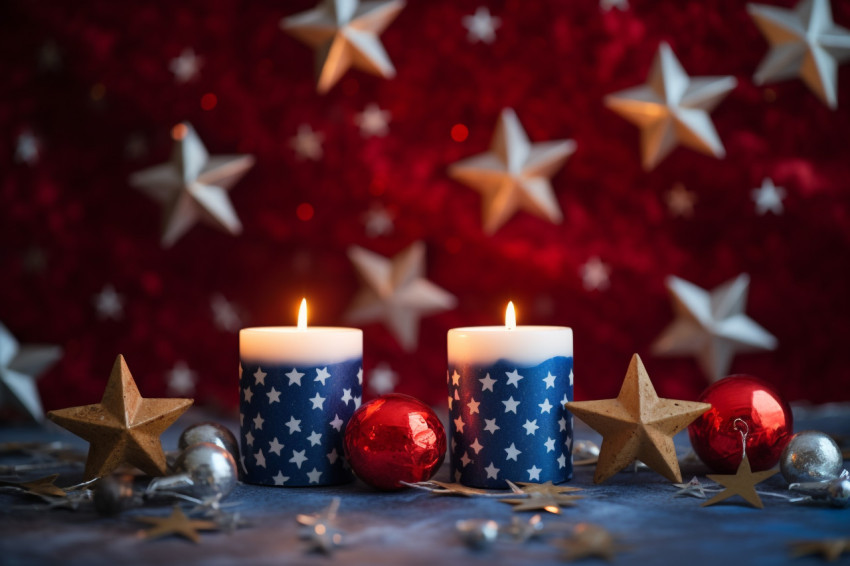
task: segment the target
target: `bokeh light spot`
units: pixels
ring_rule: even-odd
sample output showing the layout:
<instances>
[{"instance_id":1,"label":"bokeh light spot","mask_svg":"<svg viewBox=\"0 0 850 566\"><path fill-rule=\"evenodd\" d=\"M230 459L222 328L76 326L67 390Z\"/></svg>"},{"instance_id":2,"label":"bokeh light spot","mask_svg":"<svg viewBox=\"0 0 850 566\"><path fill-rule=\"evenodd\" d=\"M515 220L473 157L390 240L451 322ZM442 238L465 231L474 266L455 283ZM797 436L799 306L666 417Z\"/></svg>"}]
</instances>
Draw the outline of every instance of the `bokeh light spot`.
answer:
<instances>
[{"instance_id":1,"label":"bokeh light spot","mask_svg":"<svg viewBox=\"0 0 850 566\"><path fill-rule=\"evenodd\" d=\"M303 221L308 221L313 218L314 214L314 209L312 205L308 203L302 203L298 205L296 210L296 214L299 219Z\"/></svg>"},{"instance_id":2,"label":"bokeh light spot","mask_svg":"<svg viewBox=\"0 0 850 566\"><path fill-rule=\"evenodd\" d=\"M451 130L451 136L454 141L458 142L462 142L466 140L468 136L469 132L468 128L463 124L458 123L453 126Z\"/></svg>"},{"instance_id":3,"label":"bokeh light spot","mask_svg":"<svg viewBox=\"0 0 850 566\"><path fill-rule=\"evenodd\" d=\"M211 110L215 108L217 104L217 98L215 94L211 93L207 93L202 96L201 101L201 105L202 109L207 111Z\"/></svg>"},{"instance_id":4,"label":"bokeh light spot","mask_svg":"<svg viewBox=\"0 0 850 566\"><path fill-rule=\"evenodd\" d=\"M183 139L187 135L188 131L188 127L183 123L179 123L174 126L171 131L171 135L174 140L178 141Z\"/></svg>"}]
</instances>

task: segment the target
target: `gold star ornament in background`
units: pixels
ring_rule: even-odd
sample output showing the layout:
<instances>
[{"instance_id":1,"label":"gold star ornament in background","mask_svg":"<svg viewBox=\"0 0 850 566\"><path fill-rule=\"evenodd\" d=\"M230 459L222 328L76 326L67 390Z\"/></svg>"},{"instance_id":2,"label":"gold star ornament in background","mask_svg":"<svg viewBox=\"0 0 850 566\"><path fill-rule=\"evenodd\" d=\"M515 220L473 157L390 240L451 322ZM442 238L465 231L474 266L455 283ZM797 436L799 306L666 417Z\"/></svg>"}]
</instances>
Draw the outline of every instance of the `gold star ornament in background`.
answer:
<instances>
[{"instance_id":1,"label":"gold star ornament in background","mask_svg":"<svg viewBox=\"0 0 850 566\"><path fill-rule=\"evenodd\" d=\"M617 552L621 552L624 548L618 543L613 535L601 526L588 523L579 523L574 529L572 536L555 542L563 551L562 559L569 561L575 561L593 557L613 561Z\"/></svg>"},{"instance_id":2,"label":"gold star ornament in background","mask_svg":"<svg viewBox=\"0 0 850 566\"><path fill-rule=\"evenodd\" d=\"M317 91L322 94L327 93L352 66L366 72L386 78L395 77L395 69L378 36L390 25L405 5L404 0L375 1L361 2L357 0L324 0L315 8L283 19L279 25L284 31L315 50L317 74Z\"/></svg>"},{"instance_id":3,"label":"gold star ornament in background","mask_svg":"<svg viewBox=\"0 0 850 566\"><path fill-rule=\"evenodd\" d=\"M523 210L556 224L561 222L563 216L549 179L559 170L570 155L575 152L576 144L573 140L559 140L532 144L513 110L505 108L502 112L492 139L490 151L456 162L448 168L449 175L458 181L469 186L482 194L483 228L486 233L492 234L508 221L518 210Z\"/></svg>"},{"instance_id":4,"label":"gold star ornament in background","mask_svg":"<svg viewBox=\"0 0 850 566\"><path fill-rule=\"evenodd\" d=\"M736 85L736 79L731 76L689 77L667 43L661 43L646 84L630 88L604 97L606 106L640 128L642 161L644 170L651 170L657 165L679 144L718 158L725 156L725 150L710 118L709 114Z\"/></svg>"},{"instance_id":5,"label":"gold star ornament in background","mask_svg":"<svg viewBox=\"0 0 850 566\"><path fill-rule=\"evenodd\" d=\"M618 397L613 399L567 403L565 408L603 436L603 440L594 477L595 484L603 482L633 462L639 460L671 481L682 483L681 474L672 437L709 409L711 404L659 398L639 356L635 354L632 358Z\"/></svg>"},{"instance_id":6,"label":"gold star ornament in background","mask_svg":"<svg viewBox=\"0 0 850 566\"><path fill-rule=\"evenodd\" d=\"M779 472L777 469L756 472L752 472L750 464L745 454L739 466L735 475L707 474L708 478L727 488L702 504L703 507L713 505L736 495L740 496L756 508L762 509L764 506L754 486Z\"/></svg>"},{"instance_id":7,"label":"gold star ornament in background","mask_svg":"<svg viewBox=\"0 0 850 566\"><path fill-rule=\"evenodd\" d=\"M52 411L47 414L49 419L90 443L85 472L85 480L105 476L123 464L131 464L149 475L160 476L167 474L166 460L159 437L194 401L190 399L146 399L141 397L123 356L119 355L114 363L101 403Z\"/></svg>"},{"instance_id":8,"label":"gold star ornament in background","mask_svg":"<svg viewBox=\"0 0 850 566\"><path fill-rule=\"evenodd\" d=\"M839 538L815 540L803 541L799 541L791 544L791 550L794 558L806 556L820 555L823 560L832 562L837 560L845 553L850 553L850 537L845 538Z\"/></svg>"}]
</instances>

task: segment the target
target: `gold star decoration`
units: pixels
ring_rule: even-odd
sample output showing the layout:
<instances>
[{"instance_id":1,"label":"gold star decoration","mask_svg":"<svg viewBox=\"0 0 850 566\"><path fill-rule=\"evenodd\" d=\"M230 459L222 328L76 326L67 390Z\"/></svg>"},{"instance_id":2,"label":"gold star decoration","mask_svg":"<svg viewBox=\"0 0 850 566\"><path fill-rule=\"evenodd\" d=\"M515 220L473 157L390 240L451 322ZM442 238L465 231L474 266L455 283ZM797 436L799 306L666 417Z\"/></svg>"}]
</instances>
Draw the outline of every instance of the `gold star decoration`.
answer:
<instances>
[{"instance_id":1,"label":"gold star decoration","mask_svg":"<svg viewBox=\"0 0 850 566\"><path fill-rule=\"evenodd\" d=\"M671 481L682 482L681 474L672 437L709 409L710 404L662 398L658 397L640 357L634 353L617 399L566 403L567 409L603 436L603 440L594 477L594 483L602 483L637 459Z\"/></svg>"},{"instance_id":2,"label":"gold star decoration","mask_svg":"<svg viewBox=\"0 0 850 566\"><path fill-rule=\"evenodd\" d=\"M54 484L59 475L57 474L52 475L24 482L13 482L0 480L0 486L17 488L31 494L43 497L65 497L67 492Z\"/></svg>"},{"instance_id":3,"label":"gold star decoration","mask_svg":"<svg viewBox=\"0 0 850 566\"><path fill-rule=\"evenodd\" d=\"M453 308L456 303L456 297L424 278L425 266L425 245L420 240L390 259L360 247L355 246L349 249L348 256L363 281L363 286L349 308L345 319L354 324L381 321L386 325L405 350L413 350L417 345L420 316Z\"/></svg>"},{"instance_id":4,"label":"gold star decoration","mask_svg":"<svg viewBox=\"0 0 850 566\"><path fill-rule=\"evenodd\" d=\"M99 404L68 408L49 412L48 418L90 443L84 476L86 480L102 477L111 472L124 463L133 465L150 475L161 476L167 473L166 460L159 437L194 401L190 399L146 399L141 396L123 356L118 355L106 386L102 400Z\"/></svg>"},{"instance_id":5,"label":"gold star decoration","mask_svg":"<svg viewBox=\"0 0 850 566\"><path fill-rule=\"evenodd\" d=\"M450 176L482 193L483 229L488 234L494 233L520 209L557 224L561 222L563 216L549 180L576 149L576 143L572 140L559 140L532 144L513 110L503 109L492 139L490 151L454 163L448 170Z\"/></svg>"},{"instance_id":6,"label":"gold star decoration","mask_svg":"<svg viewBox=\"0 0 850 566\"><path fill-rule=\"evenodd\" d=\"M735 475L709 474L706 477L727 488L702 504L703 507L718 503L736 495L740 496L753 506L762 510L764 506L758 494L755 489L755 485L778 473L777 469L756 472L752 472L748 458L745 454Z\"/></svg>"},{"instance_id":7,"label":"gold star decoration","mask_svg":"<svg viewBox=\"0 0 850 566\"><path fill-rule=\"evenodd\" d=\"M572 535L568 538L558 541L557 545L563 550L563 559L571 561L594 557L610 561L614 559L616 553L624 550L616 541L613 535L601 526L587 523L581 523L576 526Z\"/></svg>"},{"instance_id":8,"label":"gold star decoration","mask_svg":"<svg viewBox=\"0 0 850 566\"><path fill-rule=\"evenodd\" d=\"M657 165L680 143L697 151L719 158L725 156L725 150L708 114L736 85L736 79L731 76L689 77L668 44L661 42L646 84L630 88L604 97L606 106L640 128L641 132L642 166L646 170L651 170Z\"/></svg>"},{"instance_id":9,"label":"gold star decoration","mask_svg":"<svg viewBox=\"0 0 850 566\"><path fill-rule=\"evenodd\" d=\"M395 76L395 69L378 36L391 24L405 5L404 0L372 1L362 3L358 0L324 0L315 8L283 19L280 24L282 29L297 39L315 50L318 79L317 91L322 94L328 92L349 68L353 67L387 79Z\"/></svg>"},{"instance_id":10,"label":"gold star decoration","mask_svg":"<svg viewBox=\"0 0 850 566\"><path fill-rule=\"evenodd\" d=\"M833 539L828 539L804 541L799 541L791 544L791 550L794 558L813 555L820 555L824 560L832 562L838 560L843 553L850 553L850 538L835 538Z\"/></svg>"},{"instance_id":11,"label":"gold star decoration","mask_svg":"<svg viewBox=\"0 0 850 566\"><path fill-rule=\"evenodd\" d=\"M570 507L575 505L575 501L582 499L582 496L570 495L563 495L567 493L581 491L581 488L554 485L550 480L544 483L522 482L517 482L517 485L508 480L508 484L515 493L528 495L528 498L510 498L500 499L501 502L514 505L513 511L518 512L524 511L543 510L555 514L560 514L561 507Z\"/></svg>"},{"instance_id":12,"label":"gold star decoration","mask_svg":"<svg viewBox=\"0 0 850 566\"><path fill-rule=\"evenodd\" d=\"M197 520L189 519L178 506L174 506L171 515L167 517L156 517L150 516L134 517L134 520L152 525L152 527L143 532L146 539L155 539L174 534L185 538L197 544L200 542L198 531L207 531L218 530L218 526L215 522L206 520Z\"/></svg>"}]
</instances>

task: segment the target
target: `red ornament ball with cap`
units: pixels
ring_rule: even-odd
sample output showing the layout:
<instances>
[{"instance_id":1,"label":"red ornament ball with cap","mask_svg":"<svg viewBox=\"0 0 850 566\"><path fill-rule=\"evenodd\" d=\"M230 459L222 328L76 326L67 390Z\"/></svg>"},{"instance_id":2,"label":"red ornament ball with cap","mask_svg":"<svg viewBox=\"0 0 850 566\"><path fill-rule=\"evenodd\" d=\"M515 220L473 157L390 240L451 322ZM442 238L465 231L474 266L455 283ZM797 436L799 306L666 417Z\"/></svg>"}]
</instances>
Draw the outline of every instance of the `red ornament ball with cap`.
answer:
<instances>
[{"instance_id":1,"label":"red ornament ball with cap","mask_svg":"<svg viewBox=\"0 0 850 566\"><path fill-rule=\"evenodd\" d=\"M732 375L709 386L700 396L699 401L712 404L712 408L697 419L688 427L690 439L695 452L710 469L719 473L735 473L742 459L743 453L742 434L746 433L746 453L753 471L767 470L776 465L784 448L793 434L793 419L789 405L770 384L752 376L744 375Z\"/></svg>"},{"instance_id":2,"label":"red ornament ball with cap","mask_svg":"<svg viewBox=\"0 0 850 566\"><path fill-rule=\"evenodd\" d=\"M444 460L446 449L446 435L443 427L433 410L419 400L404 394L388 394L366 403L354 413L346 426L344 444L346 457L357 477L366 483L383 490L395 490L404 488L402 481L410 483L429 480L436 472Z\"/></svg>"}]
</instances>

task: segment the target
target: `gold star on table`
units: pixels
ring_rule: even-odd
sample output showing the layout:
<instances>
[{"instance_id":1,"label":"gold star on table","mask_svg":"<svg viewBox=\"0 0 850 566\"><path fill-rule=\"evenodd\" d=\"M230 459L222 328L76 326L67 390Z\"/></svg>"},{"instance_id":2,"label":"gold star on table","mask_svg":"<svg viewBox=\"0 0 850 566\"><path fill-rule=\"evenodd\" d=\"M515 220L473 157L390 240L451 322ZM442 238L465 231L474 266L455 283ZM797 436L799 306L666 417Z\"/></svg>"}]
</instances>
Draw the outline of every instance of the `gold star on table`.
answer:
<instances>
[{"instance_id":1,"label":"gold star on table","mask_svg":"<svg viewBox=\"0 0 850 566\"><path fill-rule=\"evenodd\" d=\"M171 515L167 517L156 517L150 516L134 517L134 520L152 525L152 527L143 532L146 539L155 539L170 535L176 535L181 536L197 544L200 542L198 531L210 531L219 529L218 524L212 521L204 520L197 520L189 519L178 506L174 506Z\"/></svg>"},{"instance_id":2,"label":"gold star on table","mask_svg":"<svg viewBox=\"0 0 850 566\"><path fill-rule=\"evenodd\" d=\"M820 555L824 560L832 562L838 560L843 553L850 553L850 538L836 538L829 539L802 541L795 542L790 545L793 557L796 558L804 556L816 555Z\"/></svg>"},{"instance_id":3,"label":"gold star on table","mask_svg":"<svg viewBox=\"0 0 850 566\"><path fill-rule=\"evenodd\" d=\"M191 228L197 221L201 220L229 234L236 235L241 232L242 226L227 193L255 163L251 155L230 155L210 156L191 124L184 122L171 129L174 143L171 161L137 172L130 177L130 184L161 203L165 207L161 242L163 246L171 246Z\"/></svg>"},{"instance_id":4,"label":"gold star on table","mask_svg":"<svg viewBox=\"0 0 850 566\"><path fill-rule=\"evenodd\" d=\"M681 474L672 437L709 409L711 404L659 398L639 356L634 353L617 399L591 401L569 402L565 408L603 436L603 440L594 477L595 484L603 482L635 461L639 460L671 481L682 482Z\"/></svg>"},{"instance_id":5,"label":"gold star on table","mask_svg":"<svg viewBox=\"0 0 850 566\"><path fill-rule=\"evenodd\" d=\"M483 228L486 233L493 234L520 209L557 224L561 222L563 216L549 180L576 149L576 143L572 140L559 140L532 144L513 110L505 109L501 114L491 144L490 151L456 162L449 167L449 175L458 181L469 186L482 194Z\"/></svg>"},{"instance_id":6,"label":"gold star on table","mask_svg":"<svg viewBox=\"0 0 850 566\"><path fill-rule=\"evenodd\" d=\"M829 0L805 0L798 3L794 10L759 4L748 4L747 9L756 24L771 46L770 50L755 72L754 82L759 85L798 77L831 109L837 109L837 85L839 64L850 59L850 31L834 23L832 16Z\"/></svg>"},{"instance_id":7,"label":"gold star on table","mask_svg":"<svg viewBox=\"0 0 850 566\"><path fill-rule=\"evenodd\" d=\"M65 490L55 485L55 481L59 476L57 473L52 475L23 482L13 482L0 480L0 486L21 489L28 493L45 498L56 497L64 497L67 495Z\"/></svg>"},{"instance_id":8,"label":"gold star on table","mask_svg":"<svg viewBox=\"0 0 850 566\"><path fill-rule=\"evenodd\" d=\"M146 399L141 397L123 356L119 355L116 360L100 403L51 411L47 415L49 419L90 443L84 476L86 480L104 476L125 463L133 465L150 475L161 476L167 473L166 460L159 437L192 403L192 399Z\"/></svg>"},{"instance_id":9,"label":"gold star on table","mask_svg":"<svg viewBox=\"0 0 850 566\"><path fill-rule=\"evenodd\" d=\"M639 127L641 131L642 164L645 170L650 170L656 166L680 143L690 148L719 158L725 156L725 150L708 114L737 85L733 76L689 77L667 43L661 43L646 84L624 90L605 97L605 105Z\"/></svg>"},{"instance_id":10,"label":"gold star on table","mask_svg":"<svg viewBox=\"0 0 850 566\"><path fill-rule=\"evenodd\" d=\"M597 525L586 523L580 523L575 528L571 537L561 540L556 543L563 551L563 560L574 561L592 557L601 558L611 562L614 558L616 553L622 550L611 533L602 527Z\"/></svg>"},{"instance_id":11,"label":"gold star on table","mask_svg":"<svg viewBox=\"0 0 850 566\"><path fill-rule=\"evenodd\" d=\"M317 91L323 94L329 91L349 68L353 67L386 78L395 77L395 69L378 36L389 26L406 4L403 0L361 2L357 0L324 0L315 8L283 19L280 24L283 30L315 50L318 80Z\"/></svg>"},{"instance_id":12,"label":"gold star on table","mask_svg":"<svg viewBox=\"0 0 850 566\"><path fill-rule=\"evenodd\" d=\"M652 346L653 353L660 356L676 356L693 354L709 381L716 381L727 375L735 353L762 350L774 350L778 345L775 337L745 314L746 302L750 279L745 273L709 292L685 280L672 276L667 279L667 286L670 292L676 317Z\"/></svg>"},{"instance_id":13,"label":"gold star on table","mask_svg":"<svg viewBox=\"0 0 850 566\"><path fill-rule=\"evenodd\" d=\"M736 495L740 496L756 508L763 509L763 504L755 489L755 485L778 473L777 469L756 472L752 472L748 458L745 454L739 466L735 475L708 474L707 477L727 488L702 504L703 507L712 505L725 500Z\"/></svg>"},{"instance_id":14,"label":"gold star on table","mask_svg":"<svg viewBox=\"0 0 850 566\"><path fill-rule=\"evenodd\" d=\"M419 320L423 315L453 308L457 299L448 292L425 279L425 245L420 240L390 259L356 246L349 249L348 256L363 282L363 286L349 308L345 318L351 323L356 324L380 321L386 325L405 350L414 350L418 341Z\"/></svg>"},{"instance_id":15,"label":"gold star on table","mask_svg":"<svg viewBox=\"0 0 850 566\"><path fill-rule=\"evenodd\" d=\"M500 499L501 502L514 505L513 511L517 512L524 511L543 510L555 514L560 514L561 507L570 507L575 505L575 501L582 499L582 496L570 495L563 495L567 493L581 491L581 488L554 485L550 480L544 483L519 482L515 483L508 481L508 484L515 493L527 495L527 498L510 498Z\"/></svg>"}]
</instances>

